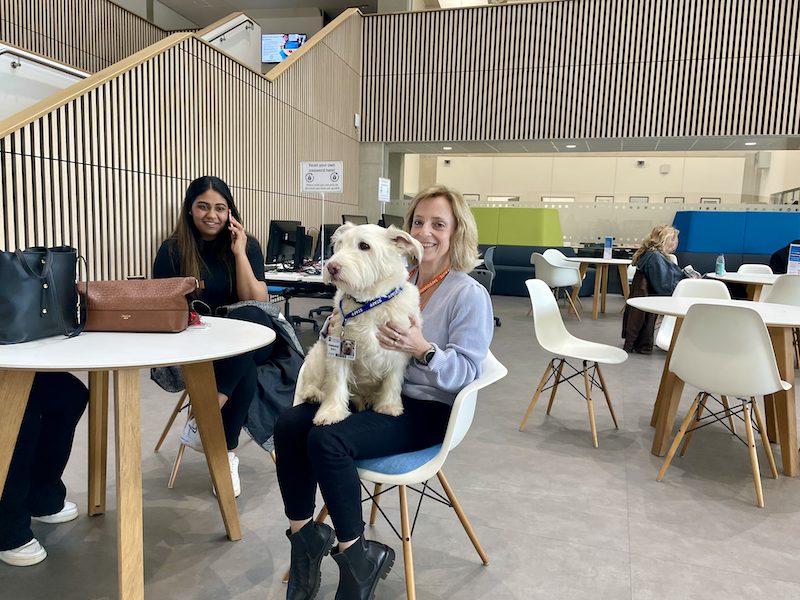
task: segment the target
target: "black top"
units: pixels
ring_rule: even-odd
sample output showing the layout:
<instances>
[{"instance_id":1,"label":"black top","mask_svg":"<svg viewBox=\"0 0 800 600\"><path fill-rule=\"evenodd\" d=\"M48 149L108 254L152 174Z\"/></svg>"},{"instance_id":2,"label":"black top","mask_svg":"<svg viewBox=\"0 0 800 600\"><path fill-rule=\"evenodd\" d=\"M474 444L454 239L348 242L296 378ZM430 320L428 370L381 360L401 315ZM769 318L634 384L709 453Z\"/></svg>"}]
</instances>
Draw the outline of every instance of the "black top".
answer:
<instances>
[{"instance_id":1,"label":"black top","mask_svg":"<svg viewBox=\"0 0 800 600\"><path fill-rule=\"evenodd\" d=\"M201 278L205 288L198 291L198 298L207 304L213 312L219 307L239 301L236 284L235 262L232 255L230 268L218 256L218 244L229 242L199 240L199 254L205 265L201 265ZM177 241L172 237L163 242L157 253L153 268L153 278L163 278L185 276L180 269L180 261L177 249ZM259 243L254 237L247 235L246 254L257 280L264 281L264 257Z\"/></svg>"}]
</instances>

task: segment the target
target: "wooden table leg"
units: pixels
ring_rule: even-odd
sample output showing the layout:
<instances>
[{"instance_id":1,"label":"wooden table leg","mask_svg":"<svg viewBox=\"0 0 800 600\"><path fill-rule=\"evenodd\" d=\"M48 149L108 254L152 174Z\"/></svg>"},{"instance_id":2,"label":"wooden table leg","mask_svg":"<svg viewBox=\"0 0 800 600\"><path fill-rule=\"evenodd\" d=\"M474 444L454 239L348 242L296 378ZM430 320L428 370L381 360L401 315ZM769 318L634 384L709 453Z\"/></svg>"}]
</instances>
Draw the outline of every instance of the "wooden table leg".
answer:
<instances>
[{"instance_id":1,"label":"wooden table leg","mask_svg":"<svg viewBox=\"0 0 800 600\"><path fill-rule=\"evenodd\" d=\"M35 371L0 370L0 407L2 411L2 418L0 418L0 495L2 494L11 460L16 444L34 376Z\"/></svg>"},{"instance_id":2,"label":"wooden table leg","mask_svg":"<svg viewBox=\"0 0 800 600\"><path fill-rule=\"evenodd\" d=\"M778 436L784 475L793 477L800 474L800 466L798 462L798 448L795 399L794 386L787 391L783 391L773 394L775 416L778 428ZM781 379L794 384L794 362L791 328L785 327L770 327L769 331Z\"/></svg>"},{"instance_id":3,"label":"wooden table leg","mask_svg":"<svg viewBox=\"0 0 800 600\"><path fill-rule=\"evenodd\" d=\"M653 441L651 452L657 456L661 456L665 455L668 449L670 438L674 425L684 386L684 382L673 373L669 371L665 383L665 397L661 402L659 408L659 414Z\"/></svg>"},{"instance_id":4,"label":"wooden table leg","mask_svg":"<svg viewBox=\"0 0 800 600\"><path fill-rule=\"evenodd\" d=\"M108 391L109 375L107 371L89 372L89 391L88 430L88 504L87 515L92 516L105 513L107 474L108 414Z\"/></svg>"},{"instance_id":5,"label":"wooden table leg","mask_svg":"<svg viewBox=\"0 0 800 600\"><path fill-rule=\"evenodd\" d=\"M213 485L217 492L217 498L228 538L233 541L241 539L241 531L238 512L234 496L220 409L217 397L217 391L212 362L183 365L182 367L187 389L191 398L193 414L196 419Z\"/></svg>"},{"instance_id":6,"label":"wooden table leg","mask_svg":"<svg viewBox=\"0 0 800 600\"><path fill-rule=\"evenodd\" d=\"M609 269L607 264L598 265L602 268L602 278L601 301L601 311L604 315L606 311L606 299L607 295L608 279Z\"/></svg>"},{"instance_id":7,"label":"wooden table leg","mask_svg":"<svg viewBox=\"0 0 800 600\"><path fill-rule=\"evenodd\" d=\"M627 271L627 265L619 264L618 268L621 284L623 295L626 300L630 294Z\"/></svg>"},{"instance_id":8,"label":"wooden table leg","mask_svg":"<svg viewBox=\"0 0 800 600\"><path fill-rule=\"evenodd\" d=\"M593 320L597 320L598 316L598 311L599 307L601 290L602 274L602 265L596 265L595 276L594 290L593 297L593 311L592 316Z\"/></svg>"},{"instance_id":9,"label":"wooden table leg","mask_svg":"<svg viewBox=\"0 0 800 600\"><path fill-rule=\"evenodd\" d=\"M650 422L651 427L656 427L658 422L659 412L662 403L667 401L666 399L667 395L666 391L667 381L669 374L669 367L674 346L683 321L683 317L677 317L674 327L669 349L665 360L658 390Z\"/></svg>"},{"instance_id":10,"label":"wooden table leg","mask_svg":"<svg viewBox=\"0 0 800 600\"><path fill-rule=\"evenodd\" d=\"M118 513L117 518L119 596L121 600L144 600L143 544L140 418L140 390L138 369L126 369L114 371L117 502Z\"/></svg>"}]
</instances>

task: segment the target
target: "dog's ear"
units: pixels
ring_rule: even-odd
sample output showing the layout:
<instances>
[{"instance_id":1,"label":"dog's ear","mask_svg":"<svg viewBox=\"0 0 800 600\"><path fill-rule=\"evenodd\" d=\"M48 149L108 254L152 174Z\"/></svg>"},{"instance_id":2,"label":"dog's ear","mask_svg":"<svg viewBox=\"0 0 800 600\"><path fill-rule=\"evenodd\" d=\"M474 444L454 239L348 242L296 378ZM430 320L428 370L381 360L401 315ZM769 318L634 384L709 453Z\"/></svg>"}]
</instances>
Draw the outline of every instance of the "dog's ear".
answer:
<instances>
[{"instance_id":1,"label":"dog's ear","mask_svg":"<svg viewBox=\"0 0 800 600\"><path fill-rule=\"evenodd\" d=\"M421 261L424 250L420 242L415 239L408 233L392 225L386 230L386 234L396 247L400 253L414 258L417 262Z\"/></svg>"}]
</instances>

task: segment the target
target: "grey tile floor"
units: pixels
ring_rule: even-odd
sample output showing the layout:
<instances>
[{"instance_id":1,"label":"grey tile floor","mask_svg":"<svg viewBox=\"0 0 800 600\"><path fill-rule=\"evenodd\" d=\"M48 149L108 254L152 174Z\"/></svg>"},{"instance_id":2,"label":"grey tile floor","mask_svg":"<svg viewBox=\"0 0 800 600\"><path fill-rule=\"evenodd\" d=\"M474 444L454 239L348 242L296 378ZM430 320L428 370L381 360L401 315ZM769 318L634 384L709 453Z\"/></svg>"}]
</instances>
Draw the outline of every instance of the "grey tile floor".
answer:
<instances>
[{"instance_id":1,"label":"grey tile floor","mask_svg":"<svg viewBox=\"0 0 800 600\"><path fill-rule=\"evenodd\" d=\"M481 395L474 425L465 442L449 457L445 470L492 562L484 568L451 510L434 503L425 503L413 538L418 595L422 599L665 599L800 598L800 479L763 479L766 509L756 509L747 450L720 427L709 427L697 434L686 457L675 461L661 484L654 479L661 460L648 453L652 436L649 417L665 354L632 355L625 364L604 370L621 427L616 431L602 402L596 403L600 448L593 450L584 403L572 390L561 390L550 417L545 416L546 401L536 408L523 434L516 429L548 358L535 344L526 298L494 297L495 310L504 324L495 330L493 351L509 370L509 376ZM288 563L288 543L273 463L261 449L243 439L240 453L243 493L238 502L244 538L237 543L227 542L202 456L188 451L174 490L165 487L177 445L177 426L158 455L151 451L176 399L142 377L142 449L144 508L145 583L147 599L260 600L286 597L280 578ZM113 440L109 458L108 514L57 526L35 524L35 532L50 554L45 562L29 569L0 565L0 598L77 600L115 598L117 591ZM621 297L612 297L606 314L594 323L585 305L583 322L565 316L567 327L577 335L619 346ZM81 424L65 477L71 498L86 510L86 428ZM379 522L367 535L393 545L399 554L394 570L378 590L377 599L405 598L401 546L388 526ZM334 598L338 575L333 560L325 560L320 599ZM396 495L384 499L389 515L398 515ZM309 308L299 299L292 306L300 314ZM687 409L692 390L686 389L681 414ZM303 334L304 344L313 341L313 335Z\"/></svg>"}]
</instances>

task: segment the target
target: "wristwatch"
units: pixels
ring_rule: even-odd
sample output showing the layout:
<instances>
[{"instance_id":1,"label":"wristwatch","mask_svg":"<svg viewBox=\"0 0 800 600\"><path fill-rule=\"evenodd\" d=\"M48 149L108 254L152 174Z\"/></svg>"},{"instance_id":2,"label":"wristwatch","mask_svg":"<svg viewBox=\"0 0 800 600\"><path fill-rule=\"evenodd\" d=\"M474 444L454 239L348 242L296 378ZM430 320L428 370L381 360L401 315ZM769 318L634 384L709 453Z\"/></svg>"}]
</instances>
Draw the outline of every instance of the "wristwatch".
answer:
<instances>
[{"instance_id":1,"label":"wristwatch","mask_svg":"<svg viewBox=\"0 0 800 600\"><path fill-rule=\"evenodd\" d=\"M431 345L430 349L426 351L422 358L418 361L422 364L427 366L434 356L436 351L435 346Z\"/></svg>"}]
</instances>

